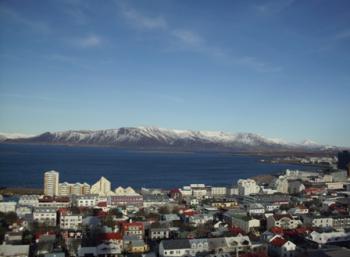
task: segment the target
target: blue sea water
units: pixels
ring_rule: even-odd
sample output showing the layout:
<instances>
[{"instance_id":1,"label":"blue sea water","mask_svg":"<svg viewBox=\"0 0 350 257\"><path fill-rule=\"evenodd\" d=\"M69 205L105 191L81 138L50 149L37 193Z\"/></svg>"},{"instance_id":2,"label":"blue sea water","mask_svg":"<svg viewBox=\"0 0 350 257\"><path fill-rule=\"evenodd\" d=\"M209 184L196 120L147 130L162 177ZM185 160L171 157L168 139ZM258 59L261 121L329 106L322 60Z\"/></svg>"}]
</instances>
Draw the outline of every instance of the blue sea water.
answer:
<instances>
[{"instance_id":1,"label":"blue sea water","mask_svg":"<svg viewBox=\"0 0 350 257\"><path fill-rule=\"evenodd\" d=\"M54 169L60 172L60 182L86 182L91 184L95 182L103 175L112 182L113 188L119 186L172 188L193 183L204 183L210 185L231 185L239 179L251 177L256 175L276 173L287 169L316 170L311 166L261 163L260 157L252 156L233 155L228 153L187 153L153 152L133 151L107 147L79 147L61 146L0 144L0 186L13 187L26 187L41 188L43 184L43 175L45 171Z\"/></svg>"}]
</instances>

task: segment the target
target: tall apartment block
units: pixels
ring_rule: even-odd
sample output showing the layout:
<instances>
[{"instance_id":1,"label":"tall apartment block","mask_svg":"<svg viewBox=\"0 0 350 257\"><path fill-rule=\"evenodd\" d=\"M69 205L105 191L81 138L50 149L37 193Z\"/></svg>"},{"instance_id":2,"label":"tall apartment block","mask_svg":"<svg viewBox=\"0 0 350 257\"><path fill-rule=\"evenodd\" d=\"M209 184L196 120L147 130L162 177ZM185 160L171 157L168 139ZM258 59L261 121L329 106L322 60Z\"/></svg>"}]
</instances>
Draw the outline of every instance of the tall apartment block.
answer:
<instances>
[{"instance_id":1,"label":"tall apartment block","mask_svg":"<svg viewBox=\"0 0 350 257\"><path fill-rule=\"evenodd\" d=\"M59 195L59 173L53 170L52 170L44 173L44 193L45 195L54 196Z\"/></svg>"}]
</instances>

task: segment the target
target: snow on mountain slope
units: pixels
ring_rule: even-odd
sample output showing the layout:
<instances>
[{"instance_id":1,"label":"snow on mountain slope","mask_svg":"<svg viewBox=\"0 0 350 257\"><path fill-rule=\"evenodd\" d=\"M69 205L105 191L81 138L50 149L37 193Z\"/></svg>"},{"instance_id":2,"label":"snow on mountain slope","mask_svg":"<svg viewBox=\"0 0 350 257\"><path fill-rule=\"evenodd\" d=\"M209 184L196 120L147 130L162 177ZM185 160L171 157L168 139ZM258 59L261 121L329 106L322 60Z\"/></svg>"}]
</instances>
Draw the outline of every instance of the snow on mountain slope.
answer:
<instances>
[{"instance_id":1,"label":"snow on mountain slope","mask_svg":"<svg viewBox=\"0 0 350 257\"><path fill-rule=\"evenodd\" d=\"M122 127L117 129L95 130L73 130L57 132L47 132L35 137L27 138L6 139L7 142L22 142L59 144L82 145L105 145L125 147L171 148L200 149L208 150L213 149L232 149L240 151L281 150L301 148L315 149L323 146L310 141L306 141L301 144L297 144L287 143L280 139L271 139L252 133L228 133L220 131L202 131L180 130L151 127Z\"/></svg>"}]
</instances>

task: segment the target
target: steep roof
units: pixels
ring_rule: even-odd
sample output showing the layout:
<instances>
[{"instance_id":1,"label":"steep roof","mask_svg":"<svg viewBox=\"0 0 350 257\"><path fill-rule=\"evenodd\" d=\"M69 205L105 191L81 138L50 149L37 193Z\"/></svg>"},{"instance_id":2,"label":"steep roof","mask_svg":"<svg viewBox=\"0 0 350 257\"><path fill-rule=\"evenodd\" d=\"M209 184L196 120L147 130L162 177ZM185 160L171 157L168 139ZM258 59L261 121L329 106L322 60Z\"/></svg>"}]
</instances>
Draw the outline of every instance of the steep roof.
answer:
<instances>
[{"instance_id":1,"label":"steep roof","mask_svg":"<svg viewBox=\"0 0 350 257\"><path fill-rule=\"evenodd\" d=\"M284 245L284 244L288 241L283 238L279 236L276 237L270 241L271 244L277 247L280 247Z\"/></svg>"}]
</instances>

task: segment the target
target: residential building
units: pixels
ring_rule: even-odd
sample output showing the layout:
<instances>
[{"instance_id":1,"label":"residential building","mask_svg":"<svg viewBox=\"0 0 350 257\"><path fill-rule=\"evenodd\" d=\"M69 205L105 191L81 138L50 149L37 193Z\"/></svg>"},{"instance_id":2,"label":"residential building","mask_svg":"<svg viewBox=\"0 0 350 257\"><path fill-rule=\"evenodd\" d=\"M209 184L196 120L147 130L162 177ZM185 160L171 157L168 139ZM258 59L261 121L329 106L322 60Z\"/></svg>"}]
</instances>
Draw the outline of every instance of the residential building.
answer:
<instances>
[{"instance_id":1,"label":"residential building","mask_svg":"<svg viewBox=\"0 0 350 257\"><path fill-rule=\"evenodd\" d=\"M96 194L100 196L106 196L115 194L111 191L111 182L104 177L102 176L99 181L98 181L94 184L91 187L90 193L92 194Z\"/></svg>"},{"instance_id":2,"label":"residential building","mask_svg":"<svg viewBox=\"0 0 350 257\"><path fill-rule=\"evenodd\" d=\"M243 213L240 213L226 212L223 217L224 221L230 225L233 226L237 227L244 231L246 233L247 233L256 229L260 227L260 220L250 217Z\"/></svg>"},{"instance_id":3,"label":"residential building","mask_svg":"<svg viewBox=\"0 0 350 257\"><path fill-rule=\"evenodd\" d=\"M96 206L98 201L98 196L96 195L81 195L83 196L78 196L74 197L74 201L73 199L74 205L76 205L78 207L87 207L92 208Z\"/></svg>"},{"instance_id":4,"label":"residential building","mask_svg":"<svg viewBox=\"0 0 350 257\"><path fill-rule=\"evenodd\" d=\"M239 180L238 181L238 191L239 195L243 195L244 196L254 194L256 194L260 192L260 188L257 184L255 180L249 179L241 179Z\"/></svg>"},{"instance_id":5,"label":"residential building","mask_svg":"<svg viewBox=\"0 0 350 257\"><path fill-rule=\"evenodd\" d=\"M74 214L69 212L61 212L60 214L59 221L60 227L61 229L72 230L76 230L80 228L81 228L82 222L82 215L78 214Z\"/></svg>"},{"instance_id":6,"label":"residential building","mask_svg":"<svg viewBox=\"0 0 350 257\"><path fill-rule=\"evenodd\" d=\"M308 226L315 227L323 228L332 227L333 225L333 218L328 216L314 215L310 214L308 215L304 215L302 216L303 224Z\"/></svg>"},{"instance_id":7,"label":"residential building","mask_svg":"<svg viewBox=\"0 0 350 257\"><path fill-rule=\"evenodd\" d=\"M55 196L59 195L59 173L56 171L52 170L44 173L44 195Z\"/></svg>"},{"instance_id":8,"label":"residential building","mask_svg":"<svg viewBox=\"0 0 350 257\"><path fill-rule=\"evenodd\" d=\"M123 236L134 236L138 238L138 239L142 239L144 234L144 224L141 222L133 222L132 221L128 222L122 223L121 229Z\"/></svg>"},{"instance_id":9,"label":"residential building","mask_svg":"<svg viewBox=\"0 0 350 257\"><path fill-rule=\"evenodd\" d=\"M286 214L277 214L271 215L267 217L267 229L269 229L275 226L277 227L281 227L283 229L294 229L301 225L301 221L297 219L294 219L290 214L284 213Z\"/></svg>"},{"instance_id":10,"label":"residential building","mask_svg":"<svg viewBox=\"0 0 350 257\"><path fill-rule=\"evenodd\" d=\"M328 244L340 243L349 242L350 244L350 232L341 232L337 231L333 232L321 232L313 231L305 238L319 245Z\"/></svg>"},{"instance_id":11,"label":"residential building","mask_svg":"<svg viewBox=\"0 0 350 257\"><path fill-rule=\"evenodd\" d=\"M68 197L56 197L44 196L44 197L39 199L38 206L39 207L50 207L58 209L59 208L66 208L71 206L70 198Z\"/></svg>"},{"instance_id":12,"label":"residential building","mask_svg":"<svg viewBox=\"0 0 350 257\"><path fill-rule=\"evenodd\" d=\"M346 229L350 228L350 216L348 215L334 215L332 216L333 222L332 227L336 229Z\"/></svg>"},{"instance_id":13,"label":"residential building","mask_svg":"<svg viewBox=\"0 0 350 257\"><path fill-rule=\"evenodd\" d=\"M143 205L143 196L138 194L134 195L114 195L108 196L107 201L109 206L117 207L124 206L131 206L142 207Z\"/></svg>"},{"instance_id":14,"label":"residential building","mask_svg":"<svg viewBox=\"0 0 350 257\"><path fill-rule=\"evenodd\" d=\"M32 214L32 208L27 206L18 206L16 210L16 213L19 218L23 218L24 216Z\"/></svg>"},{"instance_id":15,"label":"residential building","mask_svg":"<svg viewBox=\"0 0 350 257\"><path fill-rule=\"evenodd\" d=\"M224 253L233 253L238 254L249 251L252 246L248 236L240 236L234 237L211 238L191 239L164 240L160 242L159 247L159 255L165 257L173 257L192 256L196 256L202 254L207 254L210 252L217 253L215 254L219 256Z\"/></svg>"},{"instance_id":16,"label":"residential building","mask_svg":"<svg viewBox=\"0 0 350 257\"><path fill-rule=\"evenodd\" d=\"M90 185L86 183L82 183L84 184L78 182L73 184L71 183L65 182L59 184L59 195L61 196L78 195L82 195L89 194L90 192Z\"/></svg>"},{"instance_id":17,"label":"residential building","mask_svg":"<svg viewBox=\"0 0 350 257\"><path fill-rule=\"evenodd\" d=\"M149 238L153 240L166 239L168 239L170 236L170 229L168 228L150 228L149 231Z\"/></svg>"},{"instance_id":18,"label":"residential building","mask_svg":"<svg viewBox=\"0 0 350 257\"><path fill-rule=\"evenodd\" d=\"M36 207L33 212L33 220L34 220L40 223L44 223L51 226L56 226L57 218L57 213L55 208L45 207Z\"/></svg>"},{"instance_id":19,"label":"residential building","mask_svg":"<svg viewBox=\"0 0 350 257\"><path fill-rule=\"evenodd\" d=\"M40 196L38 195L21 195L19 199L18 204L22 206L37 207L38 205Z\"/></svg>"},{"instance_id":20,"label":"residential building","mask_svg":"<svg viewBox=\"0 0 350 257\"><path fill-rule=\"evenodd\" d=\"M258 203L252 203L247 206L247 212L251 215L261 215L265 213L265 208L262 204Z\"/></svg>"},{"instance_id":21,"label":"residential building","mask_svg":"<svg viewBox=\"0 0 350 257\"><path fill-rule=\"evenodd\" d=\"M276 235L270 241L268 246L268 250L269 256L274 257L294 257L296 254L296 245L292 242L283 238L282 236Z\"/></svg>"},{"instance_id":22,"label":"residential building","mask_svg":"<svg viewBox=\"0 0 350 257\"><path fill-rule=\"evenodd\" d=\"M212 187L210 188L211 192L211 196L213 197L218 196L223 196L227 194L227 187Z\"/></svg>"},{"instance_id":23,"label":"residential building","mask_svg":"<svg viewBox=\"0 0 350 257\"><path fill-rule=\"evenodd\" d=\"M13 201L9 201L11 202L0 202L0 212L6 213L11 212L15 212L16 210L17 203Z\"/></svg>"}]
</instances>

